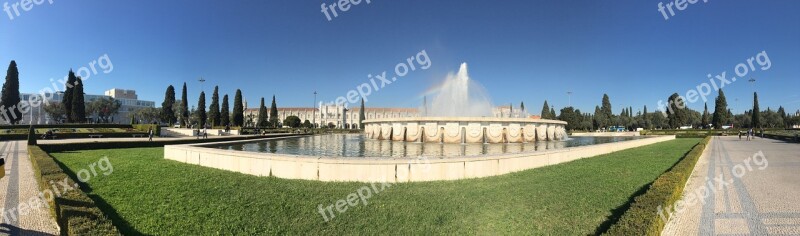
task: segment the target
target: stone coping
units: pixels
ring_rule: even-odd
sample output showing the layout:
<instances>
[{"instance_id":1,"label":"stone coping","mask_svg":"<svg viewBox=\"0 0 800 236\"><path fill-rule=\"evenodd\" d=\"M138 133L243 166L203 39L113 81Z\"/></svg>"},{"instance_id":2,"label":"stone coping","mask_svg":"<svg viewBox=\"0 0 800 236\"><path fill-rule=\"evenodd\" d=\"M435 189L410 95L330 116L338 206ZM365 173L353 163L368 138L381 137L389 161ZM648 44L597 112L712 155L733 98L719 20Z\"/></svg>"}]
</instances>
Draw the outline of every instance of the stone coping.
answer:
<instances>
[{"instance_id":1,"label":"stone coping","mask_svg":"<svg viewBox=\"0 0 800 236\"><path fill-rule=\"evenodd\" d=\"M567 124L567 122L558 120L540 119L520 118L509 118L487 117L403 117L399 118L386 118L370 119L362 121L362 123L375 123L398 122L503 122L526 123L560 124L565 125Z\"/></svg>"},{"instance_id":2,"label":"stone coping","mask_svg":"<svg viewBox=\"0 0 800 236\"><path fill-rule=\"evenodd\" d=\"M452 180L493 176L576 160L626 149L674 139L676 136L655 136L646 138L618 142L549 150L507 154L470 156L450 158L394 158L372 159L336 158L226 150L204 147L211 145L229 144L256 141L233 141L212 143L165 146L165 159L260 176L273 176L281 178L327 181L343 181L374 182L378 181L401 182ZM267 140L280 138L257 139Z\"/></svg>"}]
</instances>

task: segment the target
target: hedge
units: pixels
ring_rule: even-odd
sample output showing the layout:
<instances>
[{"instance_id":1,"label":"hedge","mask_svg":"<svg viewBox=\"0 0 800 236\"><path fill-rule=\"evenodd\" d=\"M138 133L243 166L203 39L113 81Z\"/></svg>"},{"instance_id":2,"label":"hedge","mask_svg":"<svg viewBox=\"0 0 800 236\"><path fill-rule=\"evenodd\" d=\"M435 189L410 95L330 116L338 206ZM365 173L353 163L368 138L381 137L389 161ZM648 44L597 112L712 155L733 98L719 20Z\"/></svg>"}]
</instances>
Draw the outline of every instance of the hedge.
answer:
<instances>
[{"instance_id":1,"label":"hedge","mask_svg":"<svg viewBox=\"0 0 800 236\"><path fill-rule=\"evenodd\" d=\"M605 235L660 235L666 223L658 213L658 206L665 208L672 205L681 198L685 185L692 172L694 167L709 141L711 137L706 137L682 158L682 159L666 172L653 181L646 192L639 196L635 197L633 202L628 209L619 219L616 223L609 228ZM665 214L668 220L669 214Z\"/></svg>"},{"instance_id":2,"label":"hedge","mask_svg":"<svg viewBox=\"0 0 800 236\"><path fill-rule=\"evenodd\" d=\"M34 128L132 128L131 124L92 124L88 123L86 124L54 124L34 125L33 124ZM0 125L0 129L27 129L30 125Z\"/></svg>"},{"instance_id":3,"label":"hedge","mask_svg":"<svg viewBox=\"0 0 800 236\"><path fill-rule=\"evenodd\" d=\"M121 235L111 221L97 206L93 199L91 198L79 188L60 194L53 194L53 199L46 199L51 211L61 229L61 235ZM51 184L61 182L66 179L71 186L76 186L76 182L68 175L52 157L39 147L31 145L28 150L34 170L35 177L42 192L50 190ZM58 191L62 191L61 186Z\"/></svg>"},{"instance_id":4,"label":"hedge","mask_svg":"<svg viewBox=\"0 0 800 236\"><path fill-rule=\"evenodd\" d=\"M133 125L133 129L144 132L145 133L149 132L150 128L154 130L154 136L160 136L161 128L161 126L153 124L135 124L137 125Z\"/></svg>"}]
</instances>

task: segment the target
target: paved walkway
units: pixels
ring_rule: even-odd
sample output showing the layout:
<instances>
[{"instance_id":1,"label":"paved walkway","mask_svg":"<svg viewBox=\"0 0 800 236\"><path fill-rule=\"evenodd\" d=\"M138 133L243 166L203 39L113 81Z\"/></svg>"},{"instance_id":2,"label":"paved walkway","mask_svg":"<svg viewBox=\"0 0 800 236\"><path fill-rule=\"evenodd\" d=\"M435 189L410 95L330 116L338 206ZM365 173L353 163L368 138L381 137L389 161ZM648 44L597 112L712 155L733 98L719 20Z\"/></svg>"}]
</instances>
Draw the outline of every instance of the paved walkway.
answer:
<instances>
[{"instance_id":1,"label":"paved walkway","mask_svg":"<svg viewBox=\"0 0 800 236\"><path fill-rule=\"evenodd\" d=\"M752 141L740 140L735 137L715 137L706 149L696 166L684 191L683 204L671 209L679 209L672 211L663 210L674 213L661 235L800 235L800 145L774 140L757 138Z\"/></svg>"},{"instance_id":2,"label":"paved walkway","mask_svg":"<svg viewBox=\"0 0 800 236\"><path fill-rule=\"evenodd\" d=\"M0 180L0 235L59 235L59 229L55 220L51 215L47 205L37 197L40 192L34 176L32 165L27 152L27 145L25 141L8 141L0 143L0 153L6 161L5 170L7 175Z\"/></svg>"}]
</instances>

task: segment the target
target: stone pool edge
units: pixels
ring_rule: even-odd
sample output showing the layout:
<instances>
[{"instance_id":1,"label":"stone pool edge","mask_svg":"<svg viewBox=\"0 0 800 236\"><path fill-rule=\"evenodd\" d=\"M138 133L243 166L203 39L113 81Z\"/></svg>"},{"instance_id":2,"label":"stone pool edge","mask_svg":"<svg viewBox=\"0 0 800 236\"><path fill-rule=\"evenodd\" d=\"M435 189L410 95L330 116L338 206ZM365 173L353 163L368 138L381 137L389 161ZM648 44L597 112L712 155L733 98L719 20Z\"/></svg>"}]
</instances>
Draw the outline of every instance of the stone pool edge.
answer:
<instances>
[{"instance_id":1,"label":"stone pool edge","mask_svg":"<svg viewBox=\"0 0 800 236\"><path fill-rule=\"evenodd\" d=\"M675 139L675 135L667 135L617 142L525 153L439 159L332 159L310 156L262 153L216 149L202 146L231 142L178 145L165 145L164 150L164 159L258 176L273 176L278 178L345 182L412 182L469 179L501 175L545 166L558 164L632 148Z\"/></svg>"}]
</instances>

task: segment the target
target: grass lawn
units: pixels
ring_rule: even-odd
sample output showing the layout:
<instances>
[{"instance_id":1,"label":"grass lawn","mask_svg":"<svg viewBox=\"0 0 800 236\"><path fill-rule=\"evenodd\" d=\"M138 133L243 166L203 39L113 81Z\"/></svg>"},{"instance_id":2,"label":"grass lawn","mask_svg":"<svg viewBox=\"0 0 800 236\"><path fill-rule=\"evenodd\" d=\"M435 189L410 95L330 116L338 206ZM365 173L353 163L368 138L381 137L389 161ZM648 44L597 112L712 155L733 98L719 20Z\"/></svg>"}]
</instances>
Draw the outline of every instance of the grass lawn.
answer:
<instances>
[{"instance_id":1,"label":"grass lawn","mask_svg":"<svg viewBox=\"0 0 800 236\"><path fill-rule=\"evenodd\" d=\"M331 183L259 177L181 163L163 159L163 148L122 149L51 153L60 162L73 171L84 169L104 156L109 157L114 169L112 174L91 179L84 187L125 235L146 234L171 235L242 234L457 234L560 234L579 235L594 234L622 212L630 199L675 163L697 143L700 139L677 139L669 141L592 158L489 178L455 181L396 184L370 197L368 205L357 204L326 223L318 211L318 205L328 206L369 184L361 183Z\"/></svg>"}]
</instances>

